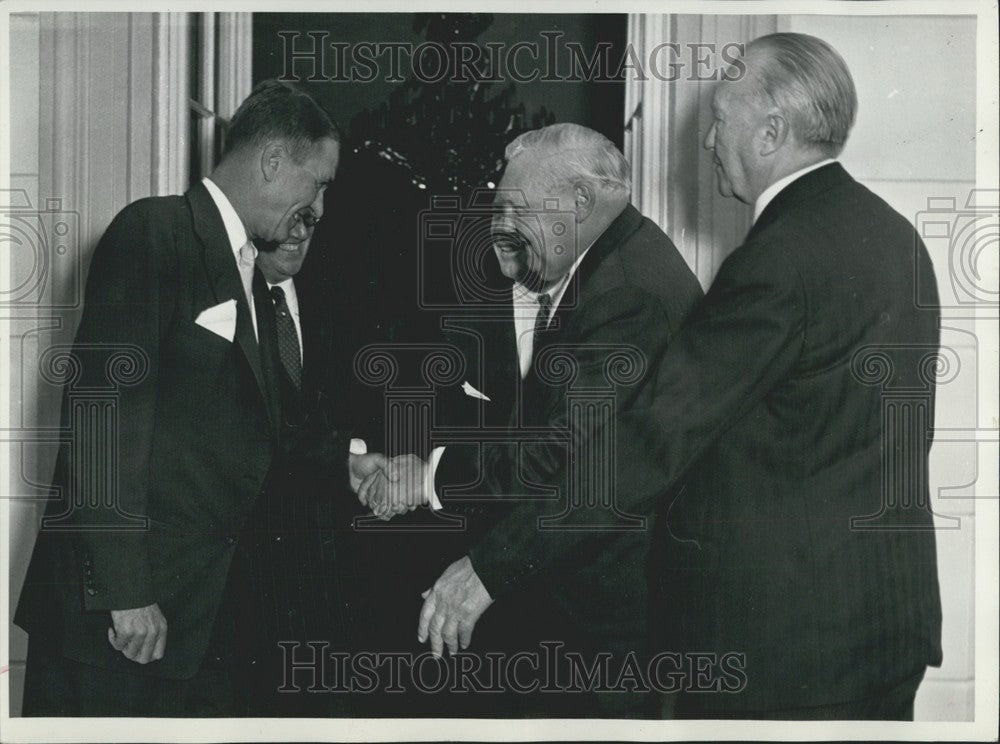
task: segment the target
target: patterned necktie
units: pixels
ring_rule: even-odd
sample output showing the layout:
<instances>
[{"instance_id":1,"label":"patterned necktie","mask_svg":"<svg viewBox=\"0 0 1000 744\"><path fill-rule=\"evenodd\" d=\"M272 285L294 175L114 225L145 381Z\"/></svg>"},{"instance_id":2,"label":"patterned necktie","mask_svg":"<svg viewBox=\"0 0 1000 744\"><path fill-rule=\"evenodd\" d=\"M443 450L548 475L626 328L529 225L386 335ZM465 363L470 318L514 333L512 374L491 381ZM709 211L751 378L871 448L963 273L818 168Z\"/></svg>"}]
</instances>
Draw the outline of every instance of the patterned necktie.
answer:
<instances>
[{"instance_id":1,"label":"patterned necktie","mask_svg":"<svg viewBox=\"0 0 1000 744\"><path fill-rule=\"evenodd\" d=\"M301 388L302 369L300 349L296 329L288 307L283 289L279 286L273 286L270 291L274 304L279 356L291 382L297 391Z\"/></svg>"},{"instance_id":2,"label":"patterned necktie","mask_svg":"<svg viewBox=\"0 0 1000 744\"><path fill-rule=\"evenodd\" d=\"M251 309L254 307L252 298L253 294L252 288L255 262L255 249L252 242L248 241L239 249L238 264L238 269L240 274L248 305Z\"/></svg>"}]
</instances>

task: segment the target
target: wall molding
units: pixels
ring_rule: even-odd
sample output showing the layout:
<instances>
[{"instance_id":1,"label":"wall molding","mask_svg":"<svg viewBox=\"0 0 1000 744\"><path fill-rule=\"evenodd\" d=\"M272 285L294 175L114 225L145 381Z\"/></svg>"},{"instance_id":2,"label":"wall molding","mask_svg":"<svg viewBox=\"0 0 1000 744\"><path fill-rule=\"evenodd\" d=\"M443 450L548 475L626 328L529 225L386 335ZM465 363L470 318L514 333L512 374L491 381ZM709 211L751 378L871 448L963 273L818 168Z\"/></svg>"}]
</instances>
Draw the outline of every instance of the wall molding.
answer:
<instances>
[{"instance_id":1,"label":"wall molding","mask_svg":"<svg viewBox=\"0 0 1000 744\"><path fill-rule=\"evenodd\" d=\"M632 169L632 201L636 208L667 232L705 289L709 286L724 258L741 243L751 223L751 209L733 199L724 199L717 192L711 158L701 145L711 123L710 103L714 82L698 80L685 44L693 40L720 48L725 44L748 41L776 30L777 17L772 15L744 16L709 16L666 14L629 14L626 40L645 61L660 44L679 44L682 51L676 60L683 64L677 81L665 81L648 74L645 79L626 79L625 128L625 154ZM659 67L666 73L666 62L659 56Z\"/></svg>"}]
</instances>

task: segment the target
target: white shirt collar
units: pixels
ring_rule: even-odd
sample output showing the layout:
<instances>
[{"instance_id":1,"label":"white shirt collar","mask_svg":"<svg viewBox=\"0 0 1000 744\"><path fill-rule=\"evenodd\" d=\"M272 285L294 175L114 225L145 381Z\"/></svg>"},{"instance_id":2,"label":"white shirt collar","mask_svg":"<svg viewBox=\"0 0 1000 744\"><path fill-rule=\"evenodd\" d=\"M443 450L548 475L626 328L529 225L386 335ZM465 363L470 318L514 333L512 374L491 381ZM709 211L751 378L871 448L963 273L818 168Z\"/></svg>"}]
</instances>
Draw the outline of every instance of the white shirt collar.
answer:
<instances>
[{"instance_id":1,"label":"white shirt collar","mask_svg":"<svg viewBox=\"0 0 1000 744\"><path fill-rule=\"evenodd\" d=\"M794 172L775 182L762 192L756 201L754 211L753 222L755 223L769 203L787 186L799 178L812 171L836 161L832 158L828 158L821 161Z\"/></svg>"},{"instance_id":2,"label":"white shirt collar","mask_svg":"<svg viewBox=\"0 0 1000 744\"><path fill-rule=\"evenodd\" d=\"M526 377L530 368L533 352L534 328L537 316L540 311L540 306L538 302L539 292L533 291L522 284L515 283L512 291L514 328L516 339L518 360L521 378ZM562 299L574 274L577 270L587 251L583 251L561 280L546 292L552 299L549 317L545 320L550 321Z\"/></svg>"},{"instance_id":3,"label":"white shirt collar","mask_svg":"<svg viewBox=\"0 0 1000 744\"><path fill-rule=\"evenodd\" d=\"M220 212L233 253L238 257L239 251L248 241L248 235L242 222L228 198L216 184L207 177L203 177L202 181ZM254 257L257 253L256 247L254 247Z\"/></svg>"},{"instance_id":4,"label":"white shirt collar","mask_svg":"<svg viewBox=\"0 0 1000 744\"><path fill-rule=\"evenodd\" d=\"M550 318L555 312L568 288L570 281L590 248L588 246L579 256L563 278L546 292L552 300L550 312ZM514 283L513 296L515 305L521 305L528 304L537 306L540 293L529 289L520 283Z\"/></svg>"}]
</instances>

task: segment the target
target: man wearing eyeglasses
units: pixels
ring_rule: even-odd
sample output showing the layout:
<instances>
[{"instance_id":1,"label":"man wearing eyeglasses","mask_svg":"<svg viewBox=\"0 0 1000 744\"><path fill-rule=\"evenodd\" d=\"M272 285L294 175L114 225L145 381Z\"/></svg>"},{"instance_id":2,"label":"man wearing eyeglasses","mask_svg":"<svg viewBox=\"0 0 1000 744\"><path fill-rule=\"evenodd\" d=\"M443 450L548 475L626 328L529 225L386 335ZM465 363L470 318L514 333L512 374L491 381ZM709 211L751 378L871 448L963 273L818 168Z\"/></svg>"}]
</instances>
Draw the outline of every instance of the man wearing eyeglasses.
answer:
<instances>
[{"instance_id":1,"label":"man wearing eyeglasses","mask_svg":"<svg viewBox=\"0 0 1000 744\"><path fill-rule=\"evenodd\" d=\"M341 650L348 644L342 571L335 565L334 548L340 548L344 534L336 534L336 524L350 524L333 516L337 507L323 463L332 457L324 450L328 432L344 429L343 406L336 406L335 331L339 324L329 293L315 270L301 271L313 241L313 229L324 213L321 199L297 216L306 238L260 248L255 263L266 281L267 295L258 310L264 360L280 391L282 417L279 453L240 539L240 556L249 575L244 585L250 592L242 598L239 659L242 667L238 712L254 716L322 716L345 712L343 696L310 693L303 679L285 679L285 654L296 660L309 650L305 643L328 641ZM358 440L351 441L352 452L364 447ZM297 648L279 646L281 642L296 644Z\"/></svg>"}]
</instances>

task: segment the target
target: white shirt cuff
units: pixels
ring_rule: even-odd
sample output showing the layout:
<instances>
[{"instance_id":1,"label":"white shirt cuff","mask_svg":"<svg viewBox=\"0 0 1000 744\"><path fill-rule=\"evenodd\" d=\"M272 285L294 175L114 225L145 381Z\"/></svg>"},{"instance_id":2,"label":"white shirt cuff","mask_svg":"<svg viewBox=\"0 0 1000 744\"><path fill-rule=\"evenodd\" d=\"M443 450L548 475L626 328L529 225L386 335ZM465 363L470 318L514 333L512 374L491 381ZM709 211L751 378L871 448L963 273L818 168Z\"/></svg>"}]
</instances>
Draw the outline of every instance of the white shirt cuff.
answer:
<instances>
[{"instance_id":1,"label":"white shirt cuff","mask_svg":"<svg viewBox=\"0 0 1000 744\"><path fill-rule=\"evenodd\" d=\"M436 471L446 447L437 447L432 450L429 458L428 465L425 469L424 493L427 494L430 508L435 511L441 510L443 507L439 500L434 487Z\"/></svg>"}]
</instances>

